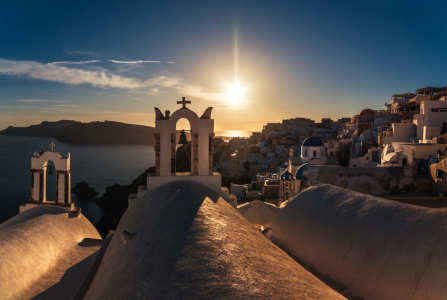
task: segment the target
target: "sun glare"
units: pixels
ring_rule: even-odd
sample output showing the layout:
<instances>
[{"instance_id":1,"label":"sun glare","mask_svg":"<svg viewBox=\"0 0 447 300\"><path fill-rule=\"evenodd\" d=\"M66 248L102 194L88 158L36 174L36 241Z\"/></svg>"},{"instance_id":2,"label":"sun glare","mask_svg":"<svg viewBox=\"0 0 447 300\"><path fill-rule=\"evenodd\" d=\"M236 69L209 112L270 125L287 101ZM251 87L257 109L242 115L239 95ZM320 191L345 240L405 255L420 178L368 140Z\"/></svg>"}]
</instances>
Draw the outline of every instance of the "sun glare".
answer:
<instances>
[{"instance_id":1,"label":"sun glare","mask_svg":"<svg viewBox=\"0 0 447 300\"><path fill-rule=\"evenodd\" d=\"M237 104L243 101L245 96L245 90L247 90L239 85L241 84L236 83L232 85L229 85L227 88L227 93L229 104Z\"/></svg>"}]
</instances>

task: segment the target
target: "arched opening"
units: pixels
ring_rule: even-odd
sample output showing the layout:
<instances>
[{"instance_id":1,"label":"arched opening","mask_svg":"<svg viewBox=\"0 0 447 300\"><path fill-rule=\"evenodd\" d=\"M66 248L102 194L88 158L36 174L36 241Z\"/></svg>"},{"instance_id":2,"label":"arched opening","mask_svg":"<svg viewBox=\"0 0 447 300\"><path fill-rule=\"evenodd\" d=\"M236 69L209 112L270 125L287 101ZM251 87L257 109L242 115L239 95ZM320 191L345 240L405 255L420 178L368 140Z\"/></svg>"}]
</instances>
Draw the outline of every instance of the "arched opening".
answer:
<instances>
[{"instance_id":1,"label":"arched opening","mask_svg":"<svg viewBox=\"0 0 447 300\"><path fill-rule=\"evenodd\" d=\"M43 176L44 184L43 182L44 190L43 196L45 201L57 201L57 178L55 165L52 160L47 160L49 161L46 161L43 167Z\"/></svg>"},{"instance_id":2,"label":"arched opening","mask_svg":"<svg viewBox=\"0 0 447 300\"><path fill-rule=\"evenodd\" d=\"M190 122L186 118L182 118L177 121L176 125L175 140L175 162L173 162L175 165L175 173L182 173L191 172L192 160L192 155L191 157L192 149L192 132Z\"/></svg>"}]
</instances>

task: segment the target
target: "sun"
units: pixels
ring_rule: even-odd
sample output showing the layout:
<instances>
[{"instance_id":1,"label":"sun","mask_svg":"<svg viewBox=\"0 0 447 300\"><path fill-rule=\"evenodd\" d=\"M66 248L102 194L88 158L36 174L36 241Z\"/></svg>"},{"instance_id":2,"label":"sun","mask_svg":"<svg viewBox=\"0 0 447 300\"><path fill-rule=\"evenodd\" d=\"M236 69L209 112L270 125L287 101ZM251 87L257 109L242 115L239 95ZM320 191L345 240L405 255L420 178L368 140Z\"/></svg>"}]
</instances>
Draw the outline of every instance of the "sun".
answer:
<instances>
[{"instance_id":1,"label":"sun","mask_svg":"<svg viewBox=\"0 0 447 300\"><path fill-rule=\"evenodd\" d=\"M245 97L245 91L247 90L238 83L235 83L235 84L227 86L227 92L226 94L228 98L229 104L237 104L244 101Z\"/></svg>"}]
</instances>

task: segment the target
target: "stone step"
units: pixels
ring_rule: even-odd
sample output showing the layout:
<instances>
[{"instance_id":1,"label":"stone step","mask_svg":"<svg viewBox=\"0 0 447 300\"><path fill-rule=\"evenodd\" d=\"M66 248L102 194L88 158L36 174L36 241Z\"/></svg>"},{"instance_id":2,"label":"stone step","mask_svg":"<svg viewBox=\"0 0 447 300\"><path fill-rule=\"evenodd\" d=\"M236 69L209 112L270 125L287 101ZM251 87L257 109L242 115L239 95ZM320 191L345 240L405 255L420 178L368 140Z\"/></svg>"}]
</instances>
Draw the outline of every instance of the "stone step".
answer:
<instances>
[{"instance_id":1,"label":"stone step","mask_svg":"<svg viewBox=\"0 0 447 300\"><path fill-rule=\"evenodd\" d=\"M129 194L128 203L128 207L130 207L135 200L136 202L137 198L138 200L137 193L131 193Z\"/></svg>"},{"instance_id":2,"label":"stone step","mask_svg":"<svg viewBox=\"0 0 447 300\"><path fill-rule=\"evenodd\" d=\"M148 189L147 191L147 186L138 186L137 197L137 199L139 199L144 196L147 193Z\"/></svg>"}]
</instances>

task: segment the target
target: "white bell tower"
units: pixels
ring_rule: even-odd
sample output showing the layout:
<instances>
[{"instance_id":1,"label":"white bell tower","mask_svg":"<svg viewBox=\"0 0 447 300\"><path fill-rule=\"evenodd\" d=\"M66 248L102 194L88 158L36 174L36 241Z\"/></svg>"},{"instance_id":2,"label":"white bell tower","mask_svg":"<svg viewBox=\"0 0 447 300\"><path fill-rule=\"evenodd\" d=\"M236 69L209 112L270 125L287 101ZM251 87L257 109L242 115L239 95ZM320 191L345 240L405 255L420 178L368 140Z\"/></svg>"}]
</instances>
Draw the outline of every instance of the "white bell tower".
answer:
<instances>
[{"instance_id":1,"label":"white bell tower","mask_svg":"<svg viewBox=\"0 0 447 300\"><path fill-rule=\"evenodd\" d=\"M39 153L35 152L34 157L31 158L31 171L32 175L31 180L31 199L24 205L20 206L20 212L39 205L52 205L61 207L69 211L78 212L80 209L74 207L74 204L71 200L71 185L70 162L70 152L64 158L57 152L53 150L55 144L50 142L51 151L43 152ZM56 170L56 199L47 199L46 182L47 171L49 167L48 165L48 161L52 161Z\"/></svg>"},{"instance_id":2,"label":"white bell tower","mask_svg":"<svg viewBox=\"0 0 447 300\"><path fill-rule=\"evenodd\" d=\"M147 186L140 188L137 194L131 194L129 198L129 204L143 196L148 191L154 189L166 183L179 180L198 182L210 188L218 193L235 207L237 200L233 195L231 197L227 188L221 186L221 176L218 172L213 172L213 148L212 139L214 136L214 121L211 117L212 107L207 108L200 118L195 112L186 107L186 104L191 104L191 101L187 101L184 96L177 104L182 104L182 107L170 115L170 111L166 111L165 115L157 108L155 108L156 117L155 126L156 175L149 174L147 180ZM178 121L183 118L189 121L191 128L191 173L176 173L175 169L176 151L177 144L176 139L176 126Z\"/></svg>"}]
</instances>

